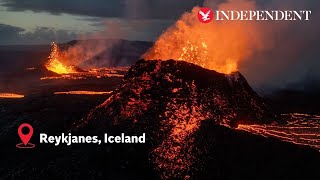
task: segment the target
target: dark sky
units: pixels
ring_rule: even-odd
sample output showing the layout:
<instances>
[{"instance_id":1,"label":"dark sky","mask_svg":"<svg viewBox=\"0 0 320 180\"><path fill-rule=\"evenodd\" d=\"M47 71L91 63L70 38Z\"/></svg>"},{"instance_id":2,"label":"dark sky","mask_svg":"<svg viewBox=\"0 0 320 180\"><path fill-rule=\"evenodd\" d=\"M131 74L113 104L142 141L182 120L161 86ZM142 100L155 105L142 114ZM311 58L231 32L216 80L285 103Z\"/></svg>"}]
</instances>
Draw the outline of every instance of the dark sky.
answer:
<instances>
[{"instance_id":1,"label":"dark sky","mask_svg":"<svg viewBox=\"0 0 320 180\"><path fill-rule=\"evenodd\" d=\"M33 44L46 43L53 40L58 41L65 41L73 39L80 35L103 30L113 29L108 26L117 26L122 32L119 36L126 39L143 40L153 41L164 30L170 25L184 12L188 11L195 6L203 3L203 0L110 0L0 0L0 35L1 37L0 44Z\"/></svg>"},{"instance_id":2,"label":"dark sky","mask_svg":"<svg viewBox=\"0 0 320 180\"><path fill-rule=\"evenodd\" d=\"M83 15L97 17L120 17L122 18L128 16L138 18L145 18L149 19L153 18L158 19L170 19L178 17L182 13L196 5L201 3L201 1L195 0L127 0L53 0L2 0L4 6L8 7L8 10L18 11L31 10L35 12L49 12L54 14L69 13L67 14ZM144 14L150 15L145 17Z\"/></svg>"},{"instance_id":3,"label":"dark sky","mask_svg":"<svg viewBox=\"0 0 320 180\"><path fill-rule=\"evenodd\" d=\"M48 43L52 41L66 41L81 37L85 34L89 34L98 31L108 31L106 32L116 31L120 33L109 35L115 38L121 38L135 40L142 40L153 41L169 26L174 23L177 18L197 5L203 5L204 0L0 0L0 44L39 44ZM260 8L279 9L307 9L320 10L320 4L318 0L255 0ZM205 0L214 6L228 0Z\"/></svg>"}]
</instances>

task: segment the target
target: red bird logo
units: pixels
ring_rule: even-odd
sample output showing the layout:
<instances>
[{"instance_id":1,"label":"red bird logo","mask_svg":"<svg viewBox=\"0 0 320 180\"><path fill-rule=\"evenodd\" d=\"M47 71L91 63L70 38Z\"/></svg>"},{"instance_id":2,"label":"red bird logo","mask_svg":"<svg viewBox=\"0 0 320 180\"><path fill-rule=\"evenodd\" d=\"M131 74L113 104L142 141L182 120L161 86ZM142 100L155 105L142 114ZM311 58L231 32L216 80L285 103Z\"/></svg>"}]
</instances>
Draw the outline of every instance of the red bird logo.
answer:
<instances>
[{"instance_id":1,"label":"red bird logo","mask_svg":"<svg viewBox=\"0 0 320 180\"><path fill-rule=\"evenodd\" d=\"M213 18L213 13L211 9L206 7L201 8L198 12L198 17L199 21L203 23L207 23L211 22L211 21Z\"/></svg>"}]
</instances>

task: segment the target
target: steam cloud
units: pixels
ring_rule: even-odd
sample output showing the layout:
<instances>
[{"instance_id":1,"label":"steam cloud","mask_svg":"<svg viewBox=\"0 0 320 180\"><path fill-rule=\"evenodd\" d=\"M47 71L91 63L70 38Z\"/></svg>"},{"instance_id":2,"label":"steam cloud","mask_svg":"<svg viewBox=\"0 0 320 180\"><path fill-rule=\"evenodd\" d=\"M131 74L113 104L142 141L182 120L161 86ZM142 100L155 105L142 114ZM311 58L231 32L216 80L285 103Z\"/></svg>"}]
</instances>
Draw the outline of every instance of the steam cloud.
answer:
<instances>
[{"instance_id":1,"label":"steam cloud","mask_svg":"<svg viewBox=\"0 0 320 180\"><path fill-rule=\"evenodd\" d=\"M65 58L68 62L65 63L72 65L78 66L83 68L87 68L98 67L107 64L106 61L110 60L112 54L111 53L112 47L118 44L121 41L116 37L121 37L121 32L122 34L120 27L115 23L109 22L105 24L106 28L102 31L90 34L80 36L81 40L77 42L74 46L69 47L66 52L63 53ZM103 53L104 60L100 61L94 61L94 64L86 63L96 56Z\"/></svg>"}]
</instances>

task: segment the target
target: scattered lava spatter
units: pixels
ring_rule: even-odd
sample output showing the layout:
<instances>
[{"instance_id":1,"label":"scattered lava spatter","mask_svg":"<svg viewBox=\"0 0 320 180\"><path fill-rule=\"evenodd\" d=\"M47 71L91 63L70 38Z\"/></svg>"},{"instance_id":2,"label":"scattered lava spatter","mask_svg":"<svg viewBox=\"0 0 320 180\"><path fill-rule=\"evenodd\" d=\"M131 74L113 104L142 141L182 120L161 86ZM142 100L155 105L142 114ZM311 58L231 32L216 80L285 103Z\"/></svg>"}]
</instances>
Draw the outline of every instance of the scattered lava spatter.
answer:
<instances>
[{"instance_id":1,"label":"scattered lava spatter","mask_svg":"<svg viewBox=\"0 0 320 180\"><path fill-rule=\"evenodd\" d=\"M167 104L163 119L167 119L167 121L161 121L163 127L171 127L171 131L169 136L156 148L152 152L152 158L158 170L166 169L161 176L165 179L169 178L173 175L176 177L183 177L187 178L190 176L188 172L193 164L199 163L196 155L201 155L201 150L195 154L196 147L194 146L195 140L193 134L198 131L202 121L207 119L211 116L209 113L207 117L203 112L202 106L197 102L196 103L196 98L190 98L188 102L183 103L177 106L177 104L173 103L169 103ZM189 85L191 97L197 97L196 85L192 81ZM179 93L179 89L173 89L174 93ZM178 101L178 98L172 100L174 101Z\"/></svg>"},{"instance_id":2,"label":"scattered lava spatter","mask_svg":"<svg viewBox=\"0 0 320 180\"><path fill-rule=\"evenodd\" d=\"M54 72L58 74L65 74L76 73L78 72L75 67L66 65L64 63L63 58L59 49L57 45L53 42L52 41L51 48L51 52L48 58L48 62L45 65L46 68L50 71Z\"/></svg>"},{"instance_id":3,"label":"scattered lava spatter","mask_svg":"<svg viewBox=\"0 0 320 180\"><path fill-rule=\"evenodd\" d=\"M262 123L266 123L272 120L273 115L266 106L261 98L253 91L244 78L239 72L233 73L229 75L218 73L187 62L170 60L165 61L157 60L140 60L130 68L121 85L113 93L111 97L102 104L90 112L88 116L75 125L78 128L85 128L87 133L91 131L95 133L109 131L115 126L121 128L121 132L125 132L128 134L137 134L146 133L149 150L150 160L163 179L177 178L182 179L190 177L195 172L199 171L203 163L200 157L204 156L211 147L210 145L199 142L199 139L195 137L201 126L202 122L207 121L211 121L217 124L223 124L227 126L234 126L238 120L246 119L250 122Z\"/></svg>"}]
</instances>

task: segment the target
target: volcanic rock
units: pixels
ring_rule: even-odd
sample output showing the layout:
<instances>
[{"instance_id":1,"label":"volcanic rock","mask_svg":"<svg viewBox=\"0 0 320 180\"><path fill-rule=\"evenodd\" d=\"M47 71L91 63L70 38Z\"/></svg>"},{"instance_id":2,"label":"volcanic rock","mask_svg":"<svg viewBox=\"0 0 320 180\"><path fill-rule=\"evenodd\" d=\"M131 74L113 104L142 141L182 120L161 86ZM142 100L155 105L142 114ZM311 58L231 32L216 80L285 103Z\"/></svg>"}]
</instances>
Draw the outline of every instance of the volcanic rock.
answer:
<instances>
[{"instance_id":1,"label":"volcanic rock","mask_svg":"<svg viewBox=\"0 0 320 180\"><path fill-rule=\"evenodd\" d=\"M76 125L80 129L97 134L99 132L117 133L124 132L127 134L139 134L146 133L149 155L151 161L164 179L171 178L188 178L192 172L201 169L203 162L199 157L203 157L211 149L210 145L213 138L199 138L199 130L204 121L209 121L214 124L221 124L229 127L233 127L240 121L248 123L268 123L272 121L273 115L267 107L262 98L257 95L248 84L244 77L238 72L233 73L228 75L209 70L193 64L182 61L166 60L168 61L152 60L140 60L130 68L122 83L109 99L91 111L87 117L81 120L81 123Z\"/></svg>"},{"instance_id":2,"label":"volcanic rock","mask_svg":"<svg viewBox=\"0 0 320 180\"><path fill-rule=\"evenodd\" d=\"M212 70L205 69L201 67L187 62L170 60L166 61L150 60L140 60L130 68L127 74L118 89L114 91L113 96L106 101L91 112L89 116L85 119L85 123L92 123L109 124L112 117L112 124L130 123L136 123L142 121L146 121L147 116L151 115L154 122L157 119L166 120L170 117L175 117L184 114L189 116L185 117L198 116L202 119L210 119L217 123L229 126L234 126L239 121L247 123L267 123L272 121L273 115L266 105L262 98L257 95L249 85L243 76L238 71L231 74L222 74Z\"/></svg>"}]
</instances>

